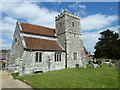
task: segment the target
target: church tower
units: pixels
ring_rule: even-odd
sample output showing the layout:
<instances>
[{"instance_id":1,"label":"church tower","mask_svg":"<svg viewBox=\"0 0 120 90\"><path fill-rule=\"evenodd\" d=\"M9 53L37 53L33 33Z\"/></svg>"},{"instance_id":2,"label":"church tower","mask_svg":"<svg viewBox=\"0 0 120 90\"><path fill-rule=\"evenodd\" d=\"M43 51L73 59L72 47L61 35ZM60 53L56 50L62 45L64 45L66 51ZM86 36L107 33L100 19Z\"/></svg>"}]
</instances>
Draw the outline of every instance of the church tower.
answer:
<instances>
[{"instance_id":1,"label":"church tower","mask_svg":"<svg viewBox=\"0 0 120 90\"><path fill-rule=\"evenodd\" d=\"M59 43L65 48L66 52L66 68L72 68L79 67L83 67L84 65L85 58L83 57L85 57L83 43L81 39L80 21L80 17L71 13L67 11L65 11L59 15L56 18L55 16L56 26L56 31L58 38Z\"/></svg>"}]
</instances>

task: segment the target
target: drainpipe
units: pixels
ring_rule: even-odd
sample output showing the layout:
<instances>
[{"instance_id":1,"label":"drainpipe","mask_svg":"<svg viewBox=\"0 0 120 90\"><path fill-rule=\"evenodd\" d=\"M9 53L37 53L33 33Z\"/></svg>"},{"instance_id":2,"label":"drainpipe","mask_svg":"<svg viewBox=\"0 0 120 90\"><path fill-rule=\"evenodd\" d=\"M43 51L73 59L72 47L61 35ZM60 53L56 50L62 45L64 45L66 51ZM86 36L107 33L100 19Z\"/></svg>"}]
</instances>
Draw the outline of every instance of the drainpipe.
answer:
<instances>
[{"instance_id":1,"label":"drainpipe","mask_svg":"<svg viewBox=\"0 0 120 90\"><path fill-rule=\"evenodd\" d=\"M65 50L66 54L65 59L65 69L67 69L67 44L66 40L67 42L66 37L65 35Z\"/></svg>"}]
</instances>

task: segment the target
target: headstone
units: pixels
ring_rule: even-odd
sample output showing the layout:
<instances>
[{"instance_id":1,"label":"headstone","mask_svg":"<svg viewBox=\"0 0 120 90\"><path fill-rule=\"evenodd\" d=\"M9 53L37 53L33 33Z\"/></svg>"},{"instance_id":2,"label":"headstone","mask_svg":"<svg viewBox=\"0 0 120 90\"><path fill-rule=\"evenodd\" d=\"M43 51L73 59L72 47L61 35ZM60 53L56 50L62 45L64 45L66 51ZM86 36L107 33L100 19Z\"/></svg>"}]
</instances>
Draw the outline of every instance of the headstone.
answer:
<instances>
[{"instance_id":1,"label":"headstone","mask_svg":"<svg viewBox=\"0 0 120 90\"><path fill-rule=\"evenodd\" d=\"M100 66L97 64L93 64L94 65L94 69L95 68Z\"/></svg>"},{"instance_id":2,"label":"headstone","mask_svg":"<svg viewBox=\"0 0 120 90\"><path fill-rule=\"evenodd\" d=\"M111 63L109 63L109 67L113 67L113 64Z\"/></svg>"},{"instance_id":3,"label":"headstone","mask_svg":"<svg viewBox=\"0 0 120 90\"><path fill-rule=\"evenodd\" d=\"M119 71L120 70L120 60L116 62L116 67Z\"/></svg>"},{"instance_id":4,"label":"headstone","mask_svg":"<svg viewBox=\"0 0 120 90\"><path fill-rule=\"evenodd\" d=\"M90 68L94 68L94 66L92 62L90 65Z\"/></svg>"},{"instance_id":5,"label":"headstone","mask_svg":"<svg viewBox=\"0 0 120 90\"><path fill-rule=\"evenodd\" d=\"M104 67L102 65L102 61L100 60L98 60L98 63L99 67Z\"/></svg>"}]
</instances>

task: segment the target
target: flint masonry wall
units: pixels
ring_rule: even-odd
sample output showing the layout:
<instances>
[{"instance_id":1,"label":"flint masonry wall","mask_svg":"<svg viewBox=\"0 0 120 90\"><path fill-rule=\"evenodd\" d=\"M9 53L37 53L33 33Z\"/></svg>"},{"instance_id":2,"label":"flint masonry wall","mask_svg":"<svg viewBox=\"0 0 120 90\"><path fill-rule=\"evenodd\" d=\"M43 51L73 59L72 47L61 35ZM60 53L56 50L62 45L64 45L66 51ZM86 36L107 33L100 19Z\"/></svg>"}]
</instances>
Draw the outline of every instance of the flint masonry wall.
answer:
<instances>
[{"instance_id":1,"label":"flint masonry wall","mask_svg":"<svg viewBox=\"0 0 120 90\"><path fill-rule=\"evenodd\" d=\"M66 53L62 52L61 57L61 61L56 61L55 63L55 52L42 51L38 51L42 53L42 62L35 62L35 53L37 52L33 51L26 51L23 53L25 53L23 62L22 63L22 67L23 65L22 70L24 70L20 73L25 74L29 74L34 73L34 71L38 70L39 71L43 71L44 72L56 70L63 69L65 68L65 54Z\"/></svg>"},{"instance_id":2,"label":"flint masonry wall","mask_svg":"<svg viewBox=\"0 0 120 90\"><path fill-rule=\"evenodd\" d=\"M17 24L14 35L13 39L14 37L13 44L11 50L11 58L10 63L13 64L11 63L18 65L19 65L19 60L22 55L24 51L22 41L20 35L19 27L18 24ZM16 40L15 41L15 39L16 39Z\"/></svg>"},{"instance_id":3,"label":"flint masonry wall","mask_svg":"<svg viewBox=\"0 0 120 90\"><path fill-rule=\"evenodd\" d=\"M80 24L80 17L70 13L66 11L64 11L64 12L57 16L56 19L56 30L58 38L58 40L63 47L65 48L66 52L67 64L67 68L72 68L76 67L76 63L77 64L80 66L78 67L82 67L84 63L85 59L84 55L85 55L83 51L84 47L83 49L83 44L81 39ZM76 52L77 54L77 60L74 60L73 57L73 53Z\"/></svg>"},{"instance_id":4,"label":"flint masonry wall","mask_svg":"<svg viewBox=\"0 0 120 90\"><path fill-rule=\"evenodd\" d=\"M19 72L20 66L20 60L22 55L24 51L22 42L19 29L20 29L18 23L17 23L14 34L13 38L14 38L11 50L9 54L9 59L7 60L9 60L8 64L10 65L14 65L14 69L13 67L7 67L10 69L8 71L12 73Z\"/></svg>"}]
</instances>

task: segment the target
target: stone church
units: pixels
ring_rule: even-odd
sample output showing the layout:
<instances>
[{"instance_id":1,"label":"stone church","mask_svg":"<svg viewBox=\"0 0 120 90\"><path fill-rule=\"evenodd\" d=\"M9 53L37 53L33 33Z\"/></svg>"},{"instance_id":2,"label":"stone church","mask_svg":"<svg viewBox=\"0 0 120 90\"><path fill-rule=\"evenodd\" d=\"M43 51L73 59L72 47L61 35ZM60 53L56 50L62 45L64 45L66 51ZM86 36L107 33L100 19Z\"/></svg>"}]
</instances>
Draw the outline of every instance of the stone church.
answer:
<instances>
[{"instance_id":1,"label":"stone church","mask_svg":"<svg viewBox=\"0 0 120 90\"><path fill-rule=\"evenodd\" d=\"M8 60L8 67L9 67L8 71L13 73L15 72L19 72L21 76L22 75L25 75L35 73L44 72L62 69L69 68L84 67L86 66L86 62L88 58L84 51L83 41L81 39L81 34L80 25L81 25L80 21L80 17L71 13L67 11L65 11L59 15L55 17L56 28L54 29L46 27L35 25L30 24L18 21L17 21L15 30L13 38L14 38L13 42L12 47L7 56Z\"/></svg>"}]
</instances>

